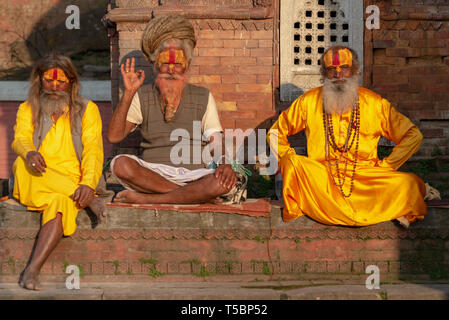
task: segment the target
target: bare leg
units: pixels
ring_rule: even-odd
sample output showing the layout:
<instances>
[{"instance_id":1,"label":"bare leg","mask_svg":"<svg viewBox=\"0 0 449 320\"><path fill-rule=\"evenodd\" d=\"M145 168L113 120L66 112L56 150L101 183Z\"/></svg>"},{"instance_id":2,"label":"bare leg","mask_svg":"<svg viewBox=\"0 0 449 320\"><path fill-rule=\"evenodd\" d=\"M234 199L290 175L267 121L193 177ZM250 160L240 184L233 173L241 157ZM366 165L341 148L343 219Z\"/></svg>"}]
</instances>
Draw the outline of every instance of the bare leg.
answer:
<instances>
[{"instance_id":1,"label":"bare leg","mask_svg":"<svg viewBox=\"0 0 449 320\"><path fill-rule=\"evenodd\" d=\"M164 193L172 191L180 187L179 186L171 182L154 172L139 165L139 163L129 157L121 156L114 161L114 167L113 169L116 176L135 190L145 193Z\"/></svg>"},{"instance_id":2,"label":"bare leg","mask_svg":"<svg viewBox=\"0 0 449 320\"><path fill-rule=\"evenodd\" d=\"M63 236L62 219L61 213L58 213L55 219L49 221L43 225L38 235L36 242L36 246L32 255L31 261L24 271L21 279L19 283L23 288L31 290L40 290L41 288L37 280L41 268L50 254L55 248Z\"/></svg>"},{"instance_id":3,"label":"bare leg","mask_svg":"<svg viewBox=\"0 0 449 320\"><path fill-rule=\"evenodd\" d=\"M119 202L147 204L163 203L170 204L189 204L209 202L217 197L230 191L231 190L220 185L218 180L212 173L200 179L166 193L158 194L147 194L126 190L118 193L115 202Z\"/></svg>"}]
</instances>

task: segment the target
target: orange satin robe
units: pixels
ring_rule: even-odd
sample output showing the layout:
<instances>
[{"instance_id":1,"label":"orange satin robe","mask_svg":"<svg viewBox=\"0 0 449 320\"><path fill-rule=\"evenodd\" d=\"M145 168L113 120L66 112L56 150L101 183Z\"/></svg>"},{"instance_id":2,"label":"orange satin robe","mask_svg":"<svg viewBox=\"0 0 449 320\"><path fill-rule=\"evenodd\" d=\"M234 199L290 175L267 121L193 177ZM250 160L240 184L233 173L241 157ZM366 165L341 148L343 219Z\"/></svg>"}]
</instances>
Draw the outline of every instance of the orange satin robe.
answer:
<instances>
[{"instance_id":1,"label":"orange satin robe","mask_svg":"<svg viewBox=\"0 0 449 320\"><path fill-rule=\"evenodd\" d=\"M363 87L359 87L360 123L359 147L352 195L348 198L343 197L340 189L335 185L328 169L328 164L325 157L325 140L321 94L322 86L307 92L301 96L286 110L280 116L269 132L267 138L273 151L278 155L279 167L283 180L283 197L285 204L283 215L285 222L306 215L321 223L335 225L362 226L374 224L405 216L410 222L424 218L427 212L424 200L425 192L424 182L414 174L396 171L414 152L418 151L423 136L417 127L406 117L395 110L388 101L377 94ZM344 144L350 119L351 111L340 115L332 115L335 141L340 147ZM294 135L304 129L307 139L307 157L299 155L290 146L286 136ZM393 141L396 145L391 155L382 160L377 157L377 146L381 135ZM343 189L348 195L354 157L355 142L348 155L349 161L346 182ZM273 136L278 136L278 144L270 143ZM336 159L338 155L331 149L331 158ZM334 171L335 181L338 181Z\"/></svg>"}]
</instances>

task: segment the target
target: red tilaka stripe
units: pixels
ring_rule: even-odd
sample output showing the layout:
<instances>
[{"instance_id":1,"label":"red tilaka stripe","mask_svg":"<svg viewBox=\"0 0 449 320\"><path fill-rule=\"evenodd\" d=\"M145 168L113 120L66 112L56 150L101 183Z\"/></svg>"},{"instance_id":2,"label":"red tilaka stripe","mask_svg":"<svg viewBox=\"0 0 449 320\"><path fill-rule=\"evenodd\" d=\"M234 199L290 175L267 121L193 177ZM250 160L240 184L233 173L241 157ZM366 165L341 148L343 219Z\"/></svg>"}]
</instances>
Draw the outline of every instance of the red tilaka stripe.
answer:
<instances>
[{"instance_id":1,"label":"red tilaka stripe","mask_svg":"<svg viewBox=\"0 0 449 320\"><path fill-rule=\"evenodd\" d=\"M333 54L333 63L331 64L335 65L333 66L340 65L339 55L338 50L335 50Z\"/></svg>"},{"instance_id":2,"label":"red tilaka stripe","mask_svg":"<svg viewBox=\"0 0 449 320\"><path fill-rule=\"evenodd\" d=\"M173 49L169 49L169 64L174 64L175 62L175 50Z\"/></svg>"},{"instance_id":3,"label":"red tilaka stripe","mask_svg":"<svg viewBox=\"0 0 449 320\"><path fill-rule=\"evenodd\" d=\"M57 74L58 76L57 68L53 68L53 75L52 76L53 80L57 80Z\"/></svg>"}]
</instances>

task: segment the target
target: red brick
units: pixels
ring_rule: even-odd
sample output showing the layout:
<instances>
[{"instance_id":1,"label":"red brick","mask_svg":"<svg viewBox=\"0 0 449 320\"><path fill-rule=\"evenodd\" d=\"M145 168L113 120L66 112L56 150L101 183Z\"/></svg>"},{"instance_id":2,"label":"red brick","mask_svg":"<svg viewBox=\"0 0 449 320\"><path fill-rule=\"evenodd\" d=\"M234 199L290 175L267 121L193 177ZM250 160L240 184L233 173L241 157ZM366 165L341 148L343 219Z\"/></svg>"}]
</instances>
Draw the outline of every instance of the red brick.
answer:
<instances>
[{"instance_id":1,"label":"red brick","mask_svg":"<svg viewBox=\"0 0 449 320\"><path fill-rule=\"evenodd\" d=\"M234 55L237 57L249 57L251 56L251 52L250 49L244 48L242 49L234 49Z\"/></svg>"},{"instance_id":2,"label":"red brick","mask_svg":"<svg viewBox=\"0 0 449 320\"><path fill-rule=\"evenodd\" d=\"M220 63L223 65L231 65L240 66L251 65L256 66L257 62L256 58L254 57L222 57L218 59L220 59Z\"/></svg>"},{"instance_id":3,"label":"red brick","mask_svg":"<svg viewBox=\"0 0 449 320\"><path fill-rule=\"evenodd\" d=\"M446 30L440 30L435 32L435 38L438 39L449 39L449 29L444 29Z\"/></svg>"},{"instance_id":4,"label":"red brick","mask_svg":"<svg viewBox=\"0 0 449 320\"><path fill-rule=\"evenodd\" d=\"M255 82L262 84L271 84L272 82L272 76L270 75L257 75L257 81Z\"/></svg>"},{"instance_id":5,"label":"red brick","mask_svg":"<svg viewBox=\"0 0 449 320\"><path fill-rule=\"evenodd\" d=\"M239 83L238 75L234 74L226 74L221 76L223 85L224 84L230 84L230 83L234 84Z\"/></svg>"},{"instance_id":6,"label":"red brick","mask_svg":"<svg viewBox=\"0 0 449 320\"><path fill-rule=\"evenodd\" d=\"M267 84L238 84L236 87L236 91L239 92L245 92L252 93L250 92L259 93L271 93L272 89L271 85Z\"/></svg>"},{"instance_id":7,"label":"red brick","mask_svg":"<svg viewBox=\"0 0 449 320\"><path fill-rule=\"evenodd\" d=\"M252 101L258 101L262 99L267 99L271 100L271 94L254 93L234 92L232 93L224 93L223 96L223 100L226 101L247 101L245 102Z\"/></svg>"},{"instance_id":8,"label":"red brick","mask_svg":"<svg viewBox=\"0 0 449 320\"><path fill-rule=\"evenodd\" d=\"M200 30L198 35L200 39L233 39L234 37L234 31L232 30Z\"/></svg>"},{"instance_id":9,"label":"red brick","mask_svg":"<svg viewBox=\"0 0 449 320\"><path fill-rule=\"evenodd\" d=\"M421 53L420 49L416 48L387 48L386 51L386 56L401 57L418 57L422 54Z\"/></svg>"},{"instance_id":10,"label":"red brick","mask_svg":"<svg viewBox=\"0 0 449 320\"><path fill-rule=\"evenodd\" d=\"M449 54L449 47L445 47L447 48L420 48L422 57L423 56L448 56Z\"/></svg>"},{"instance_id":11,"label":"red brick","mask_svg":"<svg viewBox=\"0 0 449 320\"><path fill-rule=\"evenodd\" d=\"M271 66L249 66L241 65L239 68L239 72L245 74L271 74L272 72L273 71Z\"/></svg>"},{"instance_id":12,"label":"red brick","mask_svg":"<svg viewBox=\"0 0 449 320\"><path fill-rule=\"evenodd\" d=\"M269 40L273 39L273 31L271 30L266 31L262 30L260 31L250 31L251 37L251 39L262 39Z\"/></svg>"},{"instance_id":13,"label":"red brick","mask_svg":"<svg viewBox=\"0 0 449 320\"><path fill-rule=\"evenodd\" d=\"M222 84L208 84L207 86L212 92L217 93L224 93L235 92L236 90L236 85L234 84L226 84L220 83ZM233 101L231 100L225 100L228 101Z\"/></svg>"},{"instance_id":14,"label":"red brick","mask_svg":"<svg viewBox=\"0 0 449 320\"><path fill-rule=\"evenodd\" d=\"M271 40L259 40L258 43L258 47L261 48L272 48L273 46L273 41Z\"/></svg>"},{"instance_id":15,"label":"red brick","mask_svg":"<svg viewBox=\"0 0 449 320\"><path fill-rule=\"evenodd\" d=\"M373 73L373 83L390 84L407 84L408 82L408 75L404 74L405 75L397 74L385 74Z\"/></svg>"},{"instance_id":16,"label":"red brick","mask_svg":"<svg viewBox=\"0 0 449 320\"><path fill-rule=\"evenodd\" d=\"M222 48L224 45L224 41L220 39L198 39L196 46L198 48Z\"/></svg>"},{"instance_id":17,"label":"red brick","mask_svg":"<svg viewBox=\"0 0 449 320\"><path fill-rule=\"evenodd\" d=\"M234 56L234 50L231 48L199 48L199 56L202 57L211 57L209 56L216 57L230 57Z\"/></svg>"},{"instance_id":18,"label":"red brick","mask_svg":"<svg viewBox=\"0 0 449 320\"><path fill-rule=\"evenodd\" d=\"M264 48L256 48L254 49L250 49L251 51L251 56L256 57L272 57L272 50L271 50Z\"/></svg>"},{"instance_id":19,"label":"red brick","mask_svg":"<svg viewBox=\"0 0 449 320\"><path fill-rule=\"evenodd\" d=\"M440 48L449 47L449 40L439 39L414 39L410 40L410 47L429 48Z\"/></svg>"},{"instance_id":20,"label":"red brick","mask_svg":"<svg viewBox=\"0 0 449 320\"><path fill-rule=\"evenodd\" d=\"M189 77L189 80L193 83L214 84L212 83L221 83L221 76L217 75L193 75Z\"/></svg>"},{"instance_id":21,"label":"red brick","mask_svg":"<svg viewBox=\"0 0 449 320\"><path fill-rule=\"evenodd\" d=\"M374 40L373 43L373 48L392 48L396 47L396 42L392 40Z\"/></svg>"},{"instance_id":22,"label":"red brick","mask_svg":"<svg viewBox=\"0 0 449 320\"><path fill-rule=\"evenodd\" d=\"M200 67L199 65L200 73L201 74L212 75L217 74L221 75L226 74L236 74L238 70L236 66L222 65L211 66L207 65L201 65Z\"/></svg>"},{"instance_id":23,"label":"red brick","mask_svg":"<svg viewBox=\"0 0 449 320\"><path fill-rule=\"evenodd\" d=\"M223 46L226 48L257 48L258 46L258 41L256 40L249 40L247 39L243 40L237 39L233 39L231 40L224 40L223 42Z\"/></svg>"},{"instance_id":24,"label":"red brick","mask_svg":"<svg viewBox=\"0 0 449 320\"><path fill-rule=\"evenodd\" d=\"M272 100L270 99L264 99L266 100L262 100L247 102L239 101L237 102L237 106L238 110L255 110L253 111L262 110L268 110L272 108Z\"/></svg>"},{"instance_id":25,"label":"red brick","mask_svg":"<svg viewBox=\"0 0 449 320\"><path fill-rule=\"evenodd\" d=\"M235 128L238 129L246 130L247 129L253 129L259 126L263 121L258 119L254 117L253 119L241 119L237 118L236 121ZM244 256L246 255L245 253Z\"/></svg>"},{"instance_id":26,"label":"red brick","mask_svg":"<svg viewBox=\"0 0 449 320\"><path fill-rule=\"evenodd\" d=\"M240 30L235 30L234 35L231 39L251 39L251 33L250 31Z\"/></svg>"},{"instance_id":27,"label":"red brick","mask_svg":"<svg viewBox=\"0 0 449 320\"><path fill-rule=\"evenodd\" d=\"M239 111L241 110L237 111L239 112L225 111L220 112L220 118L233 119L245 119L243 118L250 119L254 119L256 115L256 112L254 111ZM236 249L242 249L237 247L236 247Z\"/></svg>"},{"instance_id":28,"label":"red brick","mask_svg":"<svg viewBox=\"0 0 449 320\"><path fill-rule=\"evenodd\" d=\"M197 65L201 66L205 66L220 65L220 58L218 57L197 57L193 59L192 60L192 64L193 66Z\"/></svg>"},{"instance_id":29,"label":"red brick","mask_svg":"<svg viewBox=\"0 0 449 320\"><path fill-rule=\"evenodd\" d=\"M270 57L257 57L257 65L260 66L273 66L274 62L273 63L273 59L270 55Z\"/></svg>"}]
</instances>

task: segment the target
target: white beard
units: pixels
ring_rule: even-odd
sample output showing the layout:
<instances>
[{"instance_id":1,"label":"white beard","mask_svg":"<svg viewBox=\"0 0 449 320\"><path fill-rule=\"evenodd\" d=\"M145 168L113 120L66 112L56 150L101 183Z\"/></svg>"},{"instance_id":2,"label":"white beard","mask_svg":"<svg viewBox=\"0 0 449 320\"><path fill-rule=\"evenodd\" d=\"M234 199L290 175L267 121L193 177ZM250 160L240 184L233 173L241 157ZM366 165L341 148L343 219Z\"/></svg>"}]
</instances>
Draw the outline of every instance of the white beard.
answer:
<instances>
[{"instance_id":1,"label":"white beard","mask_svg":"<svg viewBox=\"0 0 449 320\"><path fill-rule=\"evenodd\" d=\"M359 75L354 75L349 78L337 79L346 81L342 84L338 84L334 82L338 80L332 80L325 78L322 93L322 100L325 111L329 114L341 114L349 111L352 107L357 101L358 97L358 89Z\"/></svg>"},{"instance_id":2,"label":"white beard","mask_svg":"<svg viewBox=\"0 0 449 320\"><path fill-rule=\"evenodd\" d=\"M68 107L70 97L68 93L64 91L55 91L55 92L42 89L39 101L41 109L42 115L48 115L50 116L54 114L62 113L67 105Z\"/></svg>"}]
</instances>

